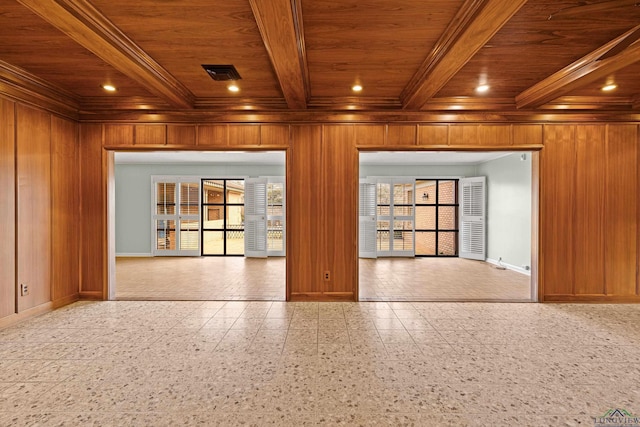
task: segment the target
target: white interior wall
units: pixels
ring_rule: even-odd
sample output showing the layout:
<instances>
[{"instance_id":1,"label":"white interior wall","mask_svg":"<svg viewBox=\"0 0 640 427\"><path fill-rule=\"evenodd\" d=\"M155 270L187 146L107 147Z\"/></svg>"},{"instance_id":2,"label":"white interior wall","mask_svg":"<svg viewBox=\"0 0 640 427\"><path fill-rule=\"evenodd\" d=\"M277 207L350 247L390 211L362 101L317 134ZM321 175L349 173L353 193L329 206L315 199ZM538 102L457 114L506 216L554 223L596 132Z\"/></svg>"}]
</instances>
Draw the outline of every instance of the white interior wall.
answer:
<instances>
[{"instance_id":1,"label":"white interior wall","mask_svg":"<svg viewBox=\"0 0 640 427\"><path fill-rule=\"evenodd\" d=\"M183 164L143 164L128 163L115 165L115 216L116 256L150 256L152 239L151 230L151 214L152 194L151 175L158 175L200 176L206 178L221 178L271 176L285 176L285 165L259 165L255 164L247 165L236 164L232 165L224 164L195 165Z\"/></svg>"},{"instance_id":2,"label":"white interior wall","mask_svg":"<svg viewBox=\"0 0 640 427\"><path fill-rule=\"evenodd\" d=\"M487 176L487 258L492 261L497 261L501 258L504 263L519 269L530 267L531 259L531 210L532 186L531 153L525 153L525 159L521 161L521 153L514 153L508 156L477 165L477 174Z\"/></svg>"},{"instance_id":3,"label":"white interior wall","mask_svg":"<svg viewBox=\"0 0 640 427\"><path fill-rule=\"evenodd\" d=\"M524 271L525 266L530 266L531 254L531 154L527 152L525 161L521 160L521 153L512 153L496 159L477 164L445 165L360 165L360 177L406 176L413 177L460 177L487 176L487 257L489 261L498 261L501 257L504 264Z\"/></svg>"}]
</instances>

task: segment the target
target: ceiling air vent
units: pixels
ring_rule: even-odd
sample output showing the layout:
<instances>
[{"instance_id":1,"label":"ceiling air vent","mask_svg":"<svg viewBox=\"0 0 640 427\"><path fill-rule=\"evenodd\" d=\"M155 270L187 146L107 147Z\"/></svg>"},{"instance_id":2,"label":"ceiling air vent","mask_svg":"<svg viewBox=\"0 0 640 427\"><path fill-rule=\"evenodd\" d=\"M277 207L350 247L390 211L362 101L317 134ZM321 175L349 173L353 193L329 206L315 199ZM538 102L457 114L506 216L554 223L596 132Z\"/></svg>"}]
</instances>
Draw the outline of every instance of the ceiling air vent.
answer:
<instances>
[{"instance_id":1,"label":"ceiling air vent","mask_svg":"<svg viewBox=\"0 0 640 427\"><path fill-rule=\"evenodd\" d=\"M224 81L237 80L241 79L241 77L236 69L233 65L206 65L202 65L202 66L212 79L218 81Z\"/></svg>"}]
</instances>

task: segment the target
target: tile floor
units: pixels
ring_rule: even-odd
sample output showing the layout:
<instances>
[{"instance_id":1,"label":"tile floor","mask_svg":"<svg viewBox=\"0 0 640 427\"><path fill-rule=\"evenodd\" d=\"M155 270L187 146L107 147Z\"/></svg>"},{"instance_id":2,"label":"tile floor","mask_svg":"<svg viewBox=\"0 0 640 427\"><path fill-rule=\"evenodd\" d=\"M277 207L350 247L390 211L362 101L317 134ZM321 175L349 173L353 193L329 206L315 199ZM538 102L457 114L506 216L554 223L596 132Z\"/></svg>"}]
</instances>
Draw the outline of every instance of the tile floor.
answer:
<instances>
[{"instance_id":1,"label":"tile floor","mask_svg":"<svg viewBox=\"0 0 640 427\"><path fill-rule=\"evenodd\" d=\"M360 259L359 264L360 301L531 301L531 277L511 270L499 270L491 263L459 258L425 258L394 258Z\"/></svg>"},{"instance_id":2,"label":"tile floor","mask_svg":"<svg viewBox=\"0 0 640 427\"><path fill-rule=\"evenodd\" d=\"M154 258L118 258L116 264L116 299L129 300L228 300L285 301L285 258L254 259L239 257L158 257ZM457 258L381 258L376 260L361 259L359 266L360 301L526 301L530 299L530 277L513 271L495 269L492 264Z\"/></svg>"},{"instance_id":3,"label":"tile floor","mask_svg":"<svg viewBox=\"0 0 640 427\"><path fill-rule=\"evenodd\" d=\"M117 257L116 262L116 299L131 300L227 300L284 301L286 290L285 276L286 266L284 257L274 257L266 259L257 258L229 257Z\"/></svg>"},{"instance_id":4,"label":"tile floor","mask_svg":"<svg viewBox=\"0 0 640 427\"><path fill-rule=\"evenodd\" d=\"M593 418L615 407L640 416L640 305L582 305L499 303L342 303L113 301L76 303L0 331L0 426L174 426L178 425L233 426L374 426L509 426L594 425Z\"/></svg>"}]
</instances>

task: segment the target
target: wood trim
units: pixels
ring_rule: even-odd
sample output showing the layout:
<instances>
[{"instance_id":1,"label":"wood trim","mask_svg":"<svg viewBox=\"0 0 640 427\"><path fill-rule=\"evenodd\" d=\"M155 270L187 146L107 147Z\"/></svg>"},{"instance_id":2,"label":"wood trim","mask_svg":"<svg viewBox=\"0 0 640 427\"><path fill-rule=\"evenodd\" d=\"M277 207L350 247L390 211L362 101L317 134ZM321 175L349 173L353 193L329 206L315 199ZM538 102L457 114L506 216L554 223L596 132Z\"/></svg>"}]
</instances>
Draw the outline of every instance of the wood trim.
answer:
<instances>
[{"instance_id":1,"label":"wood trim","mask_svg":"<svg viewBox=\"0 0 640 427\"><path fill-rule=\"evenodd\" d=\"M264 44L279 81L282 92L289 108L294 109L302 109L306 108L309 91L306 62L304 47L302 24L300 17L300 4L294 0L249 0L250 4Z\"/></svg>"},{"instance_id":2,"label":"wood trim","mask_svg":"<svg viewBox=\"0 0 640 427\"><path fill-rule=\"evenodd\" d=\"M345 301L350 302L355 301L353 292L319 292L317 293L305 292L303 293L292 293L290 301L299 302L310 302Z\"/></svg>"},{"instance_id":3,"label":"wood trim","mask_svg":"<svg viewBox=\"0 0 640 427\"><path fill-rule=\"evenodd\" d=\"M351 112L339 111L280 111L260 112L234 111L220 112L195 110L176 112L163 111L153 112L136 111L116 112L108 114L81 114L79 122L84 123L97 123L104 124L129 122L179 124L196 123L200 126L212 125L224 123L248 123L325 124L334 123L343 124L418 123L422 124L491 123L535 124L546 123L557 123L561 124L586 122L617 123L640 123L640 112L627 109L621 111L607 110L588 112L534 111L522 110L510 112L502 111L492 111L457 113L443 112L389 111L355 111Z\"/></svg>"},{"instance_id":4,"label":"wood trim","mask_svg":"<svg viewBox=\"0 0 640 427\"><path fill-rule=\"evenodd\" d=\"M560 302L565 303L569 302L592 303L640 303L640 296L636 295L612 295L590 294L575 295L569 294L555 294L551 295L545 295L543 302Z\"/></svg>"},{"instance_id":5,"label":"wood trim","mask_svg":"<svg viewBox=\"0 0 640 427\"><path fill-rule=\"evenodd\" d=\"M24 310L6 317L0 318L0 329L10 326L28 319L51 311L55 308L53 302L47 302Z\"/></svg>"},{"instance_id":6,"label":"wood trim","mask_svg":"<svg viewBox=\"0 0 640 427\"><path fill-rule=\"evenodd\" d=\"M466 0L460 10L433 49L406 86L401 95L401 99L404 109L414 110L423 108L426 102L436 95L440 90L509 20L526 2L526 0Z\"/></svg>"},{"instance_id":7,"label":"wood trim","mask_svg":"<svg viewBox=\"0 0 640 427\"><path fill-rule=\"evenodd\" d=\"M541 285L542 258L540 254L540 210L541 164L540 159L541 157L540 152L531 152L531 169L532 173L531 180L532 191L531 196L531 276L530 282L532 287L532 301L542 301L542 283Z\"/></svg>"},{"instance_id":8,"label":"wood trim","mask_svg":"<svg viewBox=\"0 0 640 427\"><path fill-rule=\"evenodd\" d=\"M65 34L73 40L116 69L140 83L152 93L157 95L172 105L181 108L192 108L194 101L194 96L186 87L159 64L90 3L86 0L19 0L20 3Z\"/></svg>"},{"instance_id":9,"label":"wood trim","mask_svg":"<svg viewBox=\"0 0 640 427\"><path fill-rule=\"evenodd\" d=\"M105 299L102 291L81 291L79 294L79 300L84 301L101 301Z\"/></svg>"},{"instance_id":10,"label":"wood trim","mask_svg":"<svg viewBox=\"0 0 640 427\"><path fill-rule=\"evenodd\" d=\"M72 93L55 86L36 76L22 69L0 60L0 92L3 96L10 97L23 103L32 106L76 120L78 119L78 99Z\"/></svg>"},{"instance_id":11,"label":"wood trim","mask_svg":"<svg viewBox=\"0 0 640 427\"><path fill-rule=\"evenodd\" d=\"M633 44L614 56L601 60L602 56L613 49L632 33L640 29L640 24L625 33L541 81L532 86L515 97L517 108L535 108L547 103L576 89L608 76L623 68L640 61L640 43Z\"/></svg>"},{"instance_id":12,"label":"wood trim","mask_svg":"<svg viewBox=\"0 0 640 427\"><path fill-rule=\"evenodd\" d=\"M76 294L70 295L56 299L51 302L52 306L52 309L56 309L73 303L77 301L79 301L79 296L76 292Z\"/></svg>"}]
</instances>

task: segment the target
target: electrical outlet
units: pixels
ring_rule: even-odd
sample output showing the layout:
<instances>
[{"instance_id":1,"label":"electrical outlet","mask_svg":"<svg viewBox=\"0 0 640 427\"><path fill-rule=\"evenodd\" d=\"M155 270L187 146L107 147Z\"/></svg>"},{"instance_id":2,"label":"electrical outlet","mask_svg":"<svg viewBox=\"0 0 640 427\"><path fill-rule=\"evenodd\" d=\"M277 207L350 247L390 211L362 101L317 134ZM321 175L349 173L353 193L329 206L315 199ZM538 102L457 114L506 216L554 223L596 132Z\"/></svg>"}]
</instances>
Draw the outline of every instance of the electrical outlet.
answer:
<instances>
[{"instance_id":1,"label":"electrical outlet","mask_svg":"<svg viewBox=\"0 0 640 427\"><path fill-rule=\"evenodd\" d=\"M330 271L325 271L323 275L323 280L326 281L330 281Z\"/></svg>"},{"instance_id":2,"label":"electrical outlet","mask_svg":"<svg viewBox=\"0 0 640 427\"><path fill-rule=\"evenodd\" d=\"M20 286L20 290L21 296L27 296L29 293L29 289L27 284L21 284Z\"/></svg>"}]
</instances>

